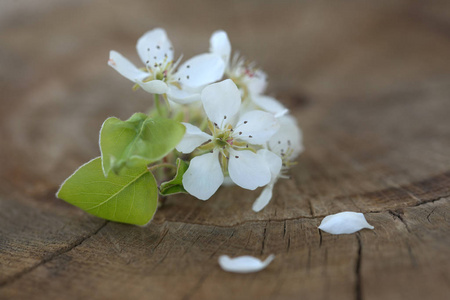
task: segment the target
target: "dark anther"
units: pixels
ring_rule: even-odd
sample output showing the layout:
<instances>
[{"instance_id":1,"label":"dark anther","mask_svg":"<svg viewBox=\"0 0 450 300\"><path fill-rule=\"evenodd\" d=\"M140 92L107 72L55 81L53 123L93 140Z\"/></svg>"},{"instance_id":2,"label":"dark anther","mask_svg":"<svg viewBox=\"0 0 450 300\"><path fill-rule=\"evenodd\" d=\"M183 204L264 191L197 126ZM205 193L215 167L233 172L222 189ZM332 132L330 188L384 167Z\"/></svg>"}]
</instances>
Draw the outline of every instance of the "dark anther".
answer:
<instances>
[{"instance_id":1,"label":"dark anther","mask_svg":"<svg viewBox=\"0 0 450 300\"><path fill-rule=\"evenodd\" d=\"M189 79L189 75L187 75L186 78Z\"/></svg>"},{"instance_id":2,"label":"dark anther","mask_svg":"<svg viewBox=\"0 0 450 300\"><path fill-rule=\"evenodd\" d=\"M239 158L239 156L235 156L235 158Z\"/></svg>"},{"instance_id":3,"label":"dark anther","mask_svg":"<svg viewBox=\"0 0 450 300\"><path fill-rule=\"evenodd\" d=\"M226 117L228 116L224 115L224 119L228 118Z\"/></svg>"},{"instance_id":4,"label":"dark anther","mask_svg":"<svg viewBox=\"0 0 450 300\"><path fill-rule=\"evenodd\" d=\"M156 49L160 49L160 46L159 45L155 46L158 48Z\"/></svg>"},{"instance_id":5,"label":"dark anther","mask_svg":"<svg viewBox=\"0 0 450 300\"><path fill-rule=\"evenodd\" d=\"M216 123L213 124L217 127L218 127L218 124Z\"/></svg>"},{"instance_id":6,"label":"dark anther","mask_svg":"<svg viewBox=\"0 0 450 300\"><path fill-rule=\"evenodd\" d=\"M248 122L249 121L244 121L244 124L247 124Z\"/></svg>"},{"instance_id":7,"label":"dark anther","mask_svg":"<svg viewBox=\"0 0 450 300\"><path fill-rule=\"evenodd\" d=\"M157 58L157 56L154 56L155 61Z\"/></svg>"},{"instance_id":8,"label":"dark anther","mask_svg":"<svg viewBox=\"0 0 450 300\"><path fill-rule=\"evenodd\" d=\"M249 138L252 138L251 134L250 136L249 134Z\"/></svg>"},{"instance_id":9,"label":"dark anther","mask_svg":"<svg viewBox=\"0 0 450 300\"><path fill-rule=\"evenodd\" d=\"M149 61L149 60L147 60L146 62L148 65Z\"/></svg>"},{"instance_id":10,"label":"dark anther","mask_svg":"<svg viewBox=\"0 0 450 300\"><path fill-rule=\"evenodd\" d=\"M278 144L281 144L281 141L278 141Z\"/></svg>"},{"instance_id":11,"label":"dark anther","mask_svg":"<svg viewBox=\"0 0 450 300\"><path fill-rule=\"evenodd\" d=\"M148 48L147 51L150 51L150 48Z\"/></svg>"},{"instance_id":12,"label":"dark anther","mask_svg":"<svg viewBox=\"0 0 450 300\"><path fill-rule=\"evenodd\" d=\"M188 68L190 68L190 65L185 66Z\"/></svg>"},{"instance_id":13,"label":"dark anther","mask_svg":"<svg viewBox=\"0 0 450 300\"><path fill-rule=\"evenodd\" d=\"M241 133L243 132L239 132L239 135L243 134Z\"/></svg>"}]
</instances>

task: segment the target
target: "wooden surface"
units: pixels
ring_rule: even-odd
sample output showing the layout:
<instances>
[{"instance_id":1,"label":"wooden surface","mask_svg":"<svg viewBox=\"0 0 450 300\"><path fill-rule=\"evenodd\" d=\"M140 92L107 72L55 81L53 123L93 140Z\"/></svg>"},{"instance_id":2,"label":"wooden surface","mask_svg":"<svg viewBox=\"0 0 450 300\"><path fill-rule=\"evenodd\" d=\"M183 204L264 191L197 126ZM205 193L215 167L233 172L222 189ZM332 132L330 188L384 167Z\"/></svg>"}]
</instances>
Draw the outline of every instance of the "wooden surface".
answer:
<instances>
[{"instance_id":1,"label":"wooden surface","mask_svg":"<svg viewBox=\"0 0 450 300\"><path fill-rule=\"evenodd\" d=\"M0 299L412 299L447 299L450 292L450 149L450 5L445 1L219 1L17 1L0 2ZM89 215L53 197L59 184L82 163L99 154L97 136L102 120L113 115L124 119L138 111L146 111L151 101L149 95L141 91L133 93L129 82L106 65L109 49L118 50L137 62L134 46L138 36L157 25L166 28L178 54L184 53L186 57L207 50L209 35L219 27L228 31L234 48L257 62L270 76L270 91L289 107L304 131L306 151L292 170L292 180L279 181L271 204L260 213L253 213L250 206L259 193L235 188L222 188L213 199L203 202L188 196L171 197L148 227L139 227L107 222ZM320 232L317 228L323 216L346 210L363 212L376 230L364 230L356 234L335 236ZM277 257L263 272L245 275L226 273L219 268L217 260L220 255L252 255L263 258L272 253Z\"/></svg>"}]
</instances>

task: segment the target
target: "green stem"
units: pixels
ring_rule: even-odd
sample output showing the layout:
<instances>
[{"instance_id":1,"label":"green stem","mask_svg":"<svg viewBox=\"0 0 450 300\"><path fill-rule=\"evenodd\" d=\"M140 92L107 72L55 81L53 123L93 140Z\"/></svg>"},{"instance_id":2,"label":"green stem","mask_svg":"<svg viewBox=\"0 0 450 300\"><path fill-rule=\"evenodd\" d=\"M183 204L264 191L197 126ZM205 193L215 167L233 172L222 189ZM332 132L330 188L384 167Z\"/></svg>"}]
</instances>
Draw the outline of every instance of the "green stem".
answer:
<instances>
[{"instance_id":1,"label":"green stem","mask_svg":"<svg viewBox=\"0 0 450 300\"><path fill-rule=\"evenodd\" d=\"M155 106L158 112L159 116L163 116L163 110L160 104L159 97L159 95L158 94L154 94L154 96Z\"/></svg>"},{"instance_id":2,"label":"green stem","mask_svg":"<svg viewBox=\"0 0 450 300\"><path fill-rule=\"evenodd\" d=\"M148 167L149 172L150 171L154 171L156 169L165 167L164 168L178 169L177 168L177 166L169 163L162 163L154 165L150 167Z\"/></svg>"}]
</instances>

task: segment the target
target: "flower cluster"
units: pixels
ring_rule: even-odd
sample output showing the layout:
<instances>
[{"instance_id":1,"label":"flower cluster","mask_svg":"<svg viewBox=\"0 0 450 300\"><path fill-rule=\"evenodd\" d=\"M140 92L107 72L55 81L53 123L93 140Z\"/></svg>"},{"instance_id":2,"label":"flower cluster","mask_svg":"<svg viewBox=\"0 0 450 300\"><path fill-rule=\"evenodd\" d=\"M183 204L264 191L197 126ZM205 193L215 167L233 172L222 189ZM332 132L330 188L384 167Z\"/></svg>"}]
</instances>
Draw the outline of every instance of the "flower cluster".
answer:
<instances>
[{"instance_id":1,"label":"flower cluster","mask_svg":"<svg viewBox=\"0 0 450 300\"><path fill-rule=\"evenodd\" d=\"M189 165L182 178L183 188L190 194L202 200L208 200L224 182L231 182L245 189L253 190L259 187L265 187L252 208L258 212L267 205L271 198L273 187L279 178L288 178L285 174L293 164L293 160L303 151L301 132L292 116L288 116L288 110L274 98L263 94L267 85L267 75L253 63L246 60L237 53L231 56L231 44L225 31L217 31L211 36L209 52L198 55L179 65L181 57L174 62L174 50L165 30L158 28L145 33L137 42L137 52L144 66L140 69L114 50L110 52L109 65L125 77L147 92L162 95L171 109L172 115L176 115L176 111L189 111L182 123L186 128L185 136L175 148L189 160ZM192 107L187 109L179 104Z\"/></svg>"},{"instance_id":2,"label":"flower cluster","mask_svg":"<svg viewBox=\"0 0 450 300\"><path fill-rule=\"evenodd\" d=\"M116 51L111 51L108 64L123 76L132 82L134 90L141 89L154 95L155 106L148 114L136 113L124 121L114 117L107 118L100 129L99 143L101 156L84 164L64 182L57 193L58 197L96 216L113 221L140 225L147 224L152 218L158 206L158 195L166 196L178 193L188 193L202 200L207 200L223 185L235 184L251 191L263 186L262 192L253 205L253 211L261 211L271 200L274 187L279 178L288 178L286 174L297 156L303 151L301 131L287 109L274 98L264 94L267 83L267 76L263 71L237 54L231 55L231 47L227 34L223 31L217 31L211 36L209 51L195 56L180 64L182 57L176 59L171 42L163 29L156 28L143 35L137 42L137 52L144 66L138 67Z\"/></svg>"}]
</instances>

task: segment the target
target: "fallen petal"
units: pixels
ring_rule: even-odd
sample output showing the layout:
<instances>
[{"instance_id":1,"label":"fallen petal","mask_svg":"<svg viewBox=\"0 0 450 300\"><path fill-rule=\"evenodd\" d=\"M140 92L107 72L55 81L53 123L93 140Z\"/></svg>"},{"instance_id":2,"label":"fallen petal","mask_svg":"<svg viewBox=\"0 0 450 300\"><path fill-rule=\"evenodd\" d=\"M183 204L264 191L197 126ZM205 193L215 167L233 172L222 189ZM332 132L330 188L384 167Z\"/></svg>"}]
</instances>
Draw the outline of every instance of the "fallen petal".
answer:
<instances>
[{"instance_id":1,"label":"fallen petal","mask_svg":"<svg viewBox=\"0 0 450 300\"><path fill-rule=\"evenodd\" d=\"M326 216L322 221L318 228L321 230L331 234L349 234L354 233L364 228L373 229L375 228L369 224L362 213L350 212L343 212L332 215Z\"/></svg>"},{"instance_id":2,"label":"fallen petal","mask_svg":"<svg viewBox=\"0 0 450 300\"><path fill-rule=\"evenodd\" d=\"M247 273L256 272L266 268L271 262L276 257L272 254L265 259L267 260L261 261L260 259L250 256L242 256L234 258L230 258L228 255L223 255L219 257L219 263L223 270L230 272L241 273Z\"/></svg>"}]
</instances>

